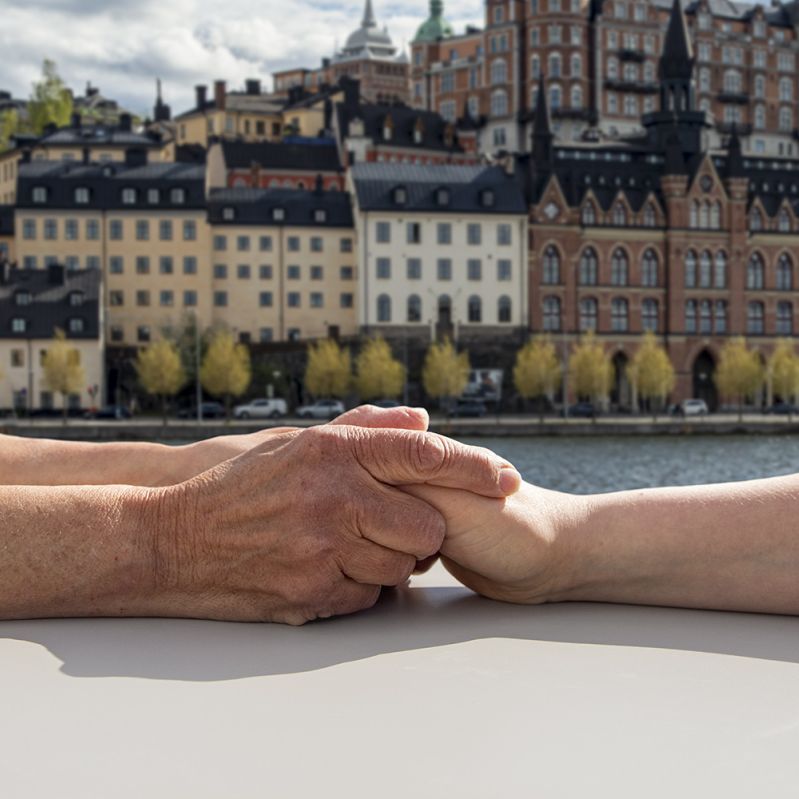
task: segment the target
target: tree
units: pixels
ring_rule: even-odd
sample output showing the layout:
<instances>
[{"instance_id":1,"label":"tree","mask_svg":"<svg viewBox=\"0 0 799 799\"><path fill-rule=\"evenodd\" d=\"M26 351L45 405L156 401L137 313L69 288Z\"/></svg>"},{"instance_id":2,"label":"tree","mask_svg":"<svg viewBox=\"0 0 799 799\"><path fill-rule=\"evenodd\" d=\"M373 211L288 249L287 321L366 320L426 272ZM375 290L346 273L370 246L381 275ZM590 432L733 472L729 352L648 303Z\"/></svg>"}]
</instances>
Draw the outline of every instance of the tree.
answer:
<instances>
[{"instance_id":1,"label":"tree","mask_svg":"<svg viewBox=\"0 0 799 799\"><path fill-rule=\"evenodd\" d=\"M744 337L736 337L727 341L722 349L718 366L714 376L715 383L721 395L737 401L739 413L739 421L742 421L743 405L747 397L752 397L760 390L764 381L764 369L756 352L748 348Z\"/></svg>"},{"instance_id":2,"label":"tree","mask_svg":"<svg viewBox=\"0 0 799 799\"><path fill-rule=\"evenodd\" d=\"M596 340L593 331L588 331L575 346L569 360L569 371L573 389L578 397L586 397L593 401L603 401L608 395L612 382L613 372L611 362L601 343Z\"/></svg>"},{"instance_id":3,"label":"tree","mask_svg":"<svg viewBox=\"0 0 799 799\"><path fill-rule=\"evenodd\" d=\"M186 382L186 373L181 363L180 353L174 343L166 339L162 339L153 343L138 353L135 366L141 385L148 394L160 397L163 425L167 425L167 399L177 394Z\"/></svg>"},{"instance_id":4,"label":"tree","mask_svg":"<svg viewBox=\"0 0 799 799\"><path fill-rule=\"evenodd\" d=\"M232 397L239 397L247 390L251 381L251 365L249 351L245 345L236 343L233 336L229 331L222 329L214 333L206 351L200 371L200 378L203 388L213 396L224 398L227 419L230 419L230 402Z\"/></svg>"},{"instance_id":5,"label":"tree","mask_svg":"<svg viewBox=\"0 0 799 799\"><path fill-rule=\"evenodd\" d=\"M334 339L325 339L309 346L305 377L305 387L315 397L331 397L342 398L346 396L350 389L352 381L350 350L342 349Z\"/></svg>"},{"instance_id":6,"label":"tree","mask_svg":"<svg viewBox=\"0 0 799 799\"><path fill-rule=\"evenodd\" d=\"M792 408L795 399L799 392L799 358L796 354L793 343L790 339L782 339L777 344L768 363L768 371L771 383L772 391L776 394ZM789 419L793 411L789 410Z\"/></svg>"},{"instance_id":7,"label":"tree","mask_svg":"<svg viewBox=\"0 0 799 799\"><path fill-rule=\"evenodd\" d=\"M33 84L28 106L28 122L31 132L37 135L41 135L48 124L54 124L60 127L69 124L73 109L73 100L72 95L57 72L55 62L46 59L43 63L41 79Z\"/></svg>"},{"instance_id":8,"label":"tree","mask_svg":"<svg viewBox=\"0 0 799 799\"><path fill-rule=\"evenodd\" d=\"M657 343L654 333L650 330L645 333L643 341L627 369L627 376L638 397L648 402L654 418L657 412L657 403L665 400L674 387L675 383L675 372L669 357L664 348Z\"/></svg>"},{"instance_id":9,"label":"tree","mask_svg":"<svg viewBox=\"0 0 799 799\"><path fill-rule=\"evenodd\" d=\"M391 398L397 398L402 394L405 381L406 371L404 366L393 357L391 346L379 336L365 343L356 360L356 387L361 400L368 400L382 397Z\"/></svg>"},{"instance_id":10,"label":"tree","mask_svg":"<svg viewBox=\"0 0 799 799\"><path fill-rule=\"evenodd\" d=\"M424 388L429 396L438 398L440 407L444 407L444 402L460 396L468 383L470 365L467 351L458 353L451 341L447 337L444 341L431 343L426 355L422 375Z\"/></svg>"},{"instance_id":11,"label":"tree","mask_svg":"<svg viewBox=\"0 0 799 799\"><path fill-rule=\"evenodd\" d=\"M8 109L0 114L0 153L10 148L11 144L11 138L20 130L20 124L19 115L16 109Z\"/></svg>"},{"instance_id":12,"label":"tree","mask_svg":"<svg viewBox=\"0 0 799 799\"><path fill-rule=\"evenodd\" d=\"M60 329L56 329L54 338L44 356L42 363L45 384L49 390L61 394L63 401L63 423L67 424L68 406L68 399L70 395L79 394L86 380L85 371L80 362L80 353L67 342L64 332Z\"/></svg>"},{"instance_id":13,"label":"tree","mask_svg":"<svg viewBox=\"0 0 799 799\"><path fill-rule=\"evenodd\" d=\"M526 399L531 399L544 396L551 397L561 380L562 370L554 345L548 336L543 336L529 341L518 351L513 372L514 383L519 394ZM539 418L543 423L543 404Z\"/></svg>"}]
</instances>

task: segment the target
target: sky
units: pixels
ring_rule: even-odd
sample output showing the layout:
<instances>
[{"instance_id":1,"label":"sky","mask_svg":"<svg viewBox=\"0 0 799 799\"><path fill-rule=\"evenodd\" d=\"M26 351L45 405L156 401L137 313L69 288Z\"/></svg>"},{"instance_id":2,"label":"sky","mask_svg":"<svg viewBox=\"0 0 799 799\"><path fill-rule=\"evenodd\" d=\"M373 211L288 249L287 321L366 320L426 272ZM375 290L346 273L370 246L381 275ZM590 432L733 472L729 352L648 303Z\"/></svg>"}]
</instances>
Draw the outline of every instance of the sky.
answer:
<instances>
[{"instance_id":1,"label":"sky","mask_svg":"<svg viewBox=\"0 0 799 799\"><path fill-rule=\"evenodd\" d=\"M22 98L29 97L31 84L40 74L43 59L55 60L59 73L76 93L82 93L89 82L136 114L152 113L157 76L163 80L165 100L177 114L193 105L194 85L225 78L232 88L242 88L246 78L260 78L266 82L275 70L298 66L315 67L360 24L365 0L226 0L217 3L206 0L3 0L0 49L3 54L0 88ZM387 26L396 46L409 42L428 14L429 0L373 0L378 25ZM445 0L445 16L459 33L469 24L482 24L483 0Z\"/></svg>"}]
</instances>

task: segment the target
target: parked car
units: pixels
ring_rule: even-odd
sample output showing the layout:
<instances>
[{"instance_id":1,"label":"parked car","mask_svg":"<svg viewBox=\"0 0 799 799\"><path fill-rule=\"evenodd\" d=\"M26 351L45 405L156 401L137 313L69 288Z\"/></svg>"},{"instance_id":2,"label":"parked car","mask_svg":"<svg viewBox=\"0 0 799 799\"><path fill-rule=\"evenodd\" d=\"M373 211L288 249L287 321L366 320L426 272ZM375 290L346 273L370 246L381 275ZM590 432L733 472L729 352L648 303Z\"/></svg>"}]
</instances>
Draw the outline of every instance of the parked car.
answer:
<instances>
[{"instance_id":1,"label":"parked car","mask_svg":"<svg viewBox=\"0 0 799 799\"><path fill-rule=\"evenodd\" d=\"M219 419L224 418L226 414L224 406L220 403L211 401L201 403L202 419ZM177 414L177 418L182 419L197 419L197 411L196 406L180 409Z\"/></svg>"},{"instance_id":2,"label":"parked car","mask_svg":"<svg viewBox=\"0 0 799 799\"><path fill-rule=\"evenodd\" d=\"M799 408L796 406L784 401L778 401L765 409L763 413L768 414L791 415L799 412Z\"/></svg>"},{"instance_id":3,"label":"parked car","mask_svg":"<svg viewBox=\"0 0 799 799\"><path fill-rule=\"evenodd\" d=\"M343 403L338 400L326 399L328 400L320 400L310 405L299 406L296 411L297 416L304 419L331 419L343 413L345 409Z\"/></svg>"},{"instance_id":4,"label":"parked car","mask_svg":"<svg viewBox=\"0 0 799 799\"><path fill-rule=\"evenodd\" d=\"M233 414L235 419L266 418L279 418L286 415L287 411L287 405L285 400L278 398L263 398L254 400L246 404L239 405L234 408Z\"/></svg>"},{"instance_id":5,"label":"parked car","mask_svg":"<svg viewBox=\"0 0 799 799\"><path fill-rule=\"evenodd\" d=\"M686 399L681 402L678 407L677 414L684 417L691 416L703 416L708 414L708 407L705 401L700 399Z\"/></svg>"},{"instance_id":6,"label":"parked car","mask_svg":"<svg viewBox=\"0 0 799 799\"><path fill-rule=\"evenodd\" d=\"M594 404L590 402L578 402L568 408L568 416L578 418L595 418L600 414Z\"/></svg>"},{"instance_id":7,"label":"parked car","mask_svg":"<svg viewBox=\"0 0 799 799\"><path fill-rule=\"evenodd\" d=\"M457 401L448 411L448 416L453 417L467 417L478 418L484 416L487 410L486 405L481 399L466 399L464 398Z\"/></svg>"},{"instance_id":8,"label":"parked car","mask_svg":"<svg viewBox=\"0 0 799 799\"><path fill-rule=\"evenodd\" d=\"M132 414L126 407L118 405L108 405L85 413L83 417L87 419L104 420L123 420L132 418Z\"/></svg>"},{"instance_id":9,"label":"parked car","mask_svg":"<svg viewBox=\"0 0 799 799\"><path fill-rule=\"evenodd\" d=\"M401 403L393 399L380 399L368 403L380 408L393 408L400 407Z\"/></svg>"}]
</instances>

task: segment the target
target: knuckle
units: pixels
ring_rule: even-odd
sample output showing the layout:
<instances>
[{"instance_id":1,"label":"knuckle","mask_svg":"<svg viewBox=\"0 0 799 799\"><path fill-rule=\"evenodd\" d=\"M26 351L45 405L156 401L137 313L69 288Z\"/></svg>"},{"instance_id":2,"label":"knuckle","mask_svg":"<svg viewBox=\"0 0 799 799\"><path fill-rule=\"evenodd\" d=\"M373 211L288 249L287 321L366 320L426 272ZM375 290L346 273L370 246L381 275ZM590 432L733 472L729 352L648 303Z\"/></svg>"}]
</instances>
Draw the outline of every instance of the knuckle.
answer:
<instances>
[{"instance_id":1,"label":"knuckle","mask_svg":"<svg viewBox=\"0 0 799 799\"><path fill-rule=\"evenodd\" d=\"M421 475L428 477L433 477L445 470L451 460L451 445L446 439L434 434L425 434L409 438L410 452L410 462L413 469Z\"/></svg>"}]
</instances>

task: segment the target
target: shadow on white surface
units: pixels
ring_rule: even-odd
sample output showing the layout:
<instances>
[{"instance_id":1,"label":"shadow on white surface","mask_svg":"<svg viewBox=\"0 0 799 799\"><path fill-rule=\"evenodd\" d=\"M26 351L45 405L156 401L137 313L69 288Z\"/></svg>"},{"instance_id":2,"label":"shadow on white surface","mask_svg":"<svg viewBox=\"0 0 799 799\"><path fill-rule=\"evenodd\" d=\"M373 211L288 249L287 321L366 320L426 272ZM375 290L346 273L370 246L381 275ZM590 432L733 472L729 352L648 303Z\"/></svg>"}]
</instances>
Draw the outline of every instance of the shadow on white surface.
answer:
<instances>
[{"instance_id":1,"label":"shadow on white surface","mask_svg":"<svg viewBox=\"0 0 799 799\"><path fill-rule=\"evenodd\" d=\"M298 628L276 625L161 619L80 619L1 622L0 638L30 642L43 646L62 663L62 673L76 677L127 677L188 681L218 681L312 671L385 654L492 638L670 649L799 663L799 619L789 617L602 604L575 603L534 607L515 606L483 599L463 588L429 587L387 591L374 609L355 615L311 624Z\"/></svg>"}]
</instances>

